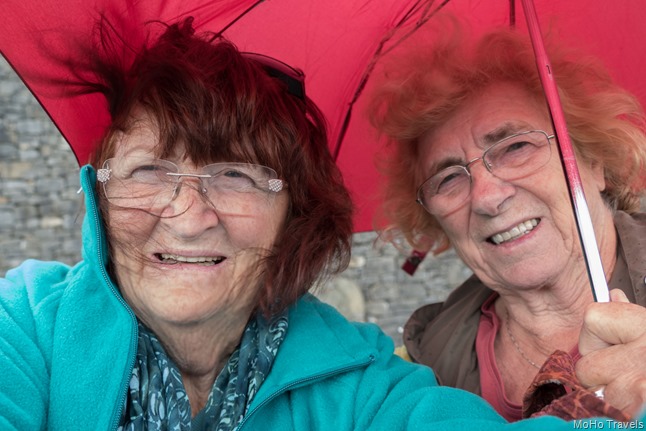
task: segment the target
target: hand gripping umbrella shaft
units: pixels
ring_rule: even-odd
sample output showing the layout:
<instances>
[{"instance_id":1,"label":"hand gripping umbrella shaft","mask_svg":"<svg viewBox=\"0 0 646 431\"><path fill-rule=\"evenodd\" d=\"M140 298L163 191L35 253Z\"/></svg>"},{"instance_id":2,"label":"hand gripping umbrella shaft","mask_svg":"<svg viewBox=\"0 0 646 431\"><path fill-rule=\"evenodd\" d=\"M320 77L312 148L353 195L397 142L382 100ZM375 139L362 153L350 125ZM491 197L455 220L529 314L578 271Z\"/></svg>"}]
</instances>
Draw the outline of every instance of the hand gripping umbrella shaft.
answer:
<instances>
[{"instance_id":1,"label":"hand gripping umbrella shaft","mask_svg":"<svg viewBox=\"0 0 646 431\"><path fill-rule=\"evenodd\" d=\"M600 302L610 302L608 287L595 236L594 231L574 153L567 129L565 120L550 63L545 50L534 5L533 0L522 0L523 7L536 58L539 73L554 126L569 192L579 235L582 246L583 254L595 301Z\"/></svg>"}]
</instances>

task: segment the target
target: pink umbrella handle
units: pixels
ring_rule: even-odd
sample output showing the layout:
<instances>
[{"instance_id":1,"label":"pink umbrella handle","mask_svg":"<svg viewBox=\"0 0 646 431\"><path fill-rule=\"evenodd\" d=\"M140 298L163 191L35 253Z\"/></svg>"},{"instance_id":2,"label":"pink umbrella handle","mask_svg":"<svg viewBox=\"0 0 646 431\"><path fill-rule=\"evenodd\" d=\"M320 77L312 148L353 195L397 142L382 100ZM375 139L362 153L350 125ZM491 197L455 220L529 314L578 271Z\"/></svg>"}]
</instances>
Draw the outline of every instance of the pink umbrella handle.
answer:
<instances>
[{"instance_id":1,"label":"pink umbrella handle","mask_svg":"<svg viewBox=\"0 0 646 431\"><path fill-rule=\"evenodd\" d=\"M545 50L534 5L533 0L522 0L523 7L536 58L539 73L554 126L569 191L583 251L584 258L595 301L600 302L609 302L610 298L605 275L598 248L594 231L574 153L567 129L550 62Z\"/></svg>"}]
</instances>

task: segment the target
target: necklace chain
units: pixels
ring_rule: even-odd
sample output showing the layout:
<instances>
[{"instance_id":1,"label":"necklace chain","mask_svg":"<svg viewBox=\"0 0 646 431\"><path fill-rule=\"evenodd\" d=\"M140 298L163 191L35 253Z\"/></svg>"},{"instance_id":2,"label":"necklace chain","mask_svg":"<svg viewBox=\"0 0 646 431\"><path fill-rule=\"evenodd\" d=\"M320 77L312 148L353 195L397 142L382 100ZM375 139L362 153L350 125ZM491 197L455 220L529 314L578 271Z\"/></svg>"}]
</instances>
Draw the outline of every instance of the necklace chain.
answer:
<instances>
[{"instance_id":1,"label":"necklace chain","mask_svg":"<svg viewBox=\"0 0 646 431\"><path fill-rule=\"evenodd\" d=\"M536 369L540 369L540 367L528 357L520 347L512 333L510 327L509 313L507 313L506 318L506 325L507 333L513 344L518 353L522 356L522 358Z\"/></svg>"}]
</instances>

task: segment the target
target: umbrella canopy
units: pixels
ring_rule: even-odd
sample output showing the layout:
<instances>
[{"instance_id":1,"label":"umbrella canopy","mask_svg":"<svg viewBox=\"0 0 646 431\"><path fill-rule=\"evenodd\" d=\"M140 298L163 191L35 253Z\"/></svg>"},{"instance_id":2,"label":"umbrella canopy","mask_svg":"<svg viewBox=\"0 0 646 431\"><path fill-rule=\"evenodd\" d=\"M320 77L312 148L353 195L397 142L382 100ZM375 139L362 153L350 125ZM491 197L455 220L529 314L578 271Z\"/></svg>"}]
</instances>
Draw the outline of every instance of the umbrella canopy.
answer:
<instances>
[{"instance_id":1,"label":"umbrella canopy","mask_svg":"<svg viewBox=\"0 0 646 431\"><path fill-rule=\"evenodd\" d=\"M94 143L102 134L109 120L104 101L96 95L61 98L61 88L54 89L43 77L65 80L70 74L56 59L73 55L73 37L89 37L99 11L126 18L127 28L139 31L150 20L173 21L189 15L194 16L196 30L221 31L242 50L270 55L306 72L306 92L322 109L330 125L330 144L358 207L354 231L372 230L372 216L378 200L378 175L373 164L373 155L378 148L375 135L362 113L366 97L361 97L364 89L370 86L369 76L380 56L395 48L399 41L421 24L432 25L432 17L442 8L467 17L478 30L493 25L508 25L512 0L325 0L4 0L0 24L0 50L36 96L73 149L80 164L85 163ZM641 71L646 68L646 49L641 41L646 40L646 11L641 0L590 3L584 0L534 0L542 25L554 21L565 42L580 46L604 60L620 83L646 101L646 81L641 78ZM521 7L515 10L519 27L525 26Z\"/></svg>"},{"instance_id":2,"label":"umbrella canopy","mask_svg":"<svg viewBox=\"0 0 646 431\"><path fill-rule=\"evenodd\" d=\"M51 83L64 81L72 77L60 58L74 57L74 39L91 37L95 22L100 12L124 27L119 29L135 47L144 35L147 23L153 20L172 22L193 15L195 31L221 32L241 50L269 55L304 71L306 75L306 92L324 112L330 125L330 144L334 152L338 152L354 101L360 93L376 54L394 44L410 26L414 27L432 2L428 0L337 0L315 1L291 0L60 0L4 0L0 27L0 51L29 87L71 146L80 164L86 163L91 150L109 122L107 108L100 95L85 95L61 97L65 89ZM360 212L355 221L355 231L371 230L369 210ZM343 150L354 147L343 144Z\"/></svg>"},{"instance_id":3,"label":"umbrella canopy","mask_svg":"<svg viewBox=\"0 0 646 431\"><path fill-rule=\"evenodd\" d=\"M535 8L544 34L549 31L555 32L563 43L579 48L582 52L596 56L608 67L612 76L622 86L637 96L642 106L646 107L646 80L642 75L646 68L646 8L643 0L624 0L616 2L592 2L585 0L534 0ZM372 157L367 155L377 152L374 134L363 122L357 121L350 125L338 161L355 195L361 193L358 201L362 206L359 210L372 214L372 209L377 203L376 195L379 181ZM433 2L432 10L426 15L430 17L425 26L433 25L433 16L448 11L466 18L476 34L496 26L510 26L510 15L515 15L516 28L526 33L527 26L520 0L514 5L514 0L450 0ZM355 112L364 112L366 98L361 98L355 108ZM365 94L371 90L369 81Z\"/></svg>"}]
</instances>

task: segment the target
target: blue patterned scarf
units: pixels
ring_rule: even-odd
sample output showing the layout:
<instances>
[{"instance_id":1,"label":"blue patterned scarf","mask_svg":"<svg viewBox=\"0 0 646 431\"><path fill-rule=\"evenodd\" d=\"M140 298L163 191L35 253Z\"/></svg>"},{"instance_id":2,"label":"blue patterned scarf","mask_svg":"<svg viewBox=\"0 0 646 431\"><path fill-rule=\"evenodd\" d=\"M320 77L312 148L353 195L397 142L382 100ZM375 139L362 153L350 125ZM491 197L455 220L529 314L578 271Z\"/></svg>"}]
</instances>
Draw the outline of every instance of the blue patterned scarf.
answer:
<instances>
[{"instance_id":1,"label":"blue patterned scarf","mask_svg":"<svg viewBox=\"0 0 646 431\"><path fill-rule=\"evenodd\" d=\"M227 363L216 379L204 409L191 420L191 407L178 368L168 356L156 336L147 328L139 322L138 351L130 382L129 390L118 431L162 430L166 431L182 431L197 430L220 431L233 430L245 415L251 402L270 370L279 347L286 334L288 325L287 312L268 321L261 316L252 318L245 329L240 344L230 357Z\"/></svg>"}]
</instances>

